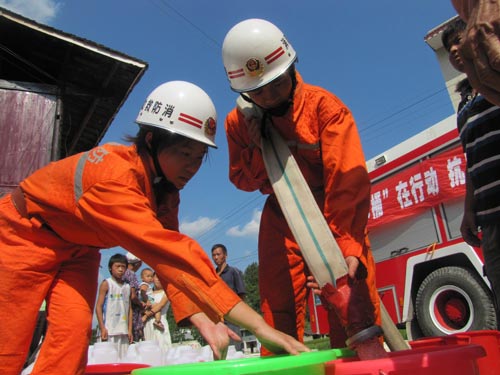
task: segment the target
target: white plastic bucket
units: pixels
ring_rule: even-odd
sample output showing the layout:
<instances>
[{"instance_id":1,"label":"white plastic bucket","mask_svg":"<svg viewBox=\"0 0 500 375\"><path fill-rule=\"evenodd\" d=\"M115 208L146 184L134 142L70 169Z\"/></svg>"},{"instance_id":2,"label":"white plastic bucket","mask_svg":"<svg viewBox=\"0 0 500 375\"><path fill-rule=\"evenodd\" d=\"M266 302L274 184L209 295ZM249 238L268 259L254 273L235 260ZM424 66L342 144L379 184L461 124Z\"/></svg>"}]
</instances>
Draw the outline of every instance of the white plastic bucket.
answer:
<instances>
[{"instance_id":1,"label":"white plastic bucket","mask_svg":"<svg viewBox=\"0 0 500 375\"><path fill-rule=\"evenodd\" d=\"M98 342L94 344L92 352L92 363L96 364L100 364L113 363L119 362L118 350L116 344L109 342Z\"/></svg>"},{"instance_id":2,"label":"white plastic bucket","mask_svg":"<svg viewBox=\"0 0 500 375\"><path fill-rule=\"evenodd\" d=\"M162 361L163 354L161 349L157 343L153 341L143 341L138 343L136 348L138 352L138 356L141 363L147 364L153 366L160 366L163 364Z\"/></svg>"}]
</instances>

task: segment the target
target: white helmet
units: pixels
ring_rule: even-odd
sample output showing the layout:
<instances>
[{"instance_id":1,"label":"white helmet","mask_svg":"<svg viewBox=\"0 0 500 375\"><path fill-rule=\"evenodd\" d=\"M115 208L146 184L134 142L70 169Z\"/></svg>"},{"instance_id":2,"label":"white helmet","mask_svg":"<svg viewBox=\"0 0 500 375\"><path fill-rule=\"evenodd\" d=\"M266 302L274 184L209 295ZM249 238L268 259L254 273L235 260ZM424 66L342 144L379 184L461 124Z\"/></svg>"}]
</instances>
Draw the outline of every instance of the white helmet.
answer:
<instances>
[{"instance_id":1,"label":"white helmet","mask_svg":"<svg viewBox=\"0 0 500 375\"><path fill-rule=\"evenodd\" d=\"M126 255L126 257L129 263L131 264L135 264L143 261L130 252L127 252Z\"/></svg>"},{"instance_id":2,"label":"white helmet","mask_svg":"<svg viewBox=\"0 0 500 375\"><path fill-rule=\"evenodd\" d=\"M297 57L295 51L279 28L266 20L258 19L249 19L236 24L227 34L222 45L222 54L225 70L232 89L237 92L247 92L262 87L284 73L295 61Z\"/></svg>"},{"instance_id":3,"label":"white helmet","mask_svg":"<svg viewBox=\"0 0 500 375\"><path fill-rule=\"evenodd\" d=\"M197 86L191 83L183 81L172 81L164 83L153 90L147 98L137 117L136 122L140 125L146 125L164 129L180 134L186 137L206 144L213 147L217 147L215 143L216 123L217 117L215 107L207 93Z\"/></svg>"}]
</instances>

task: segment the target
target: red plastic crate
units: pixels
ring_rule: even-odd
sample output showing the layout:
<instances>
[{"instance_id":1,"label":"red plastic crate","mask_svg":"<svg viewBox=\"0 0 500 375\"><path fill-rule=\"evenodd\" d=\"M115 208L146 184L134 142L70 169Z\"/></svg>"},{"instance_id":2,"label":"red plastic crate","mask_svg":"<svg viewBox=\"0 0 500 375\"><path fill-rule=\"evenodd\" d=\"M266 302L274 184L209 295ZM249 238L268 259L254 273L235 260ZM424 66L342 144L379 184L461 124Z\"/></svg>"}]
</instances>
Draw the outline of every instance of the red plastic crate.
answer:
<instances>
[{"instance_id":1,"label":"red plastic crate","mask_svg":"<svg viewBox=\"0 0 500 375\"><path fill-rule=\"evenodd\" d=\"M486 355L486 351L481 345L473 344L469 344L445 345L437 344L409 350L388 353L389 357L381 359L361 361L353 358L339 359L325 363L325 375L442 375L446 374L461 375L480 375L477 359Z\"/></svg>"},{"instance_id":2,"label":"red plastic crate","mask_svg":"<svg viewBox=\"0 0 500 375\"><path fill-rule=\"evenodd\" d=\"M478 366L480 375L498 375L500 372L500 332L495 330L482 330L478 331L472 331L440 337L422 339L410 342L411 348L423 348L431 346L461 345L476 344L480 345L486 350L486 356L477 359Z\"/></svg>"}]
</instances>

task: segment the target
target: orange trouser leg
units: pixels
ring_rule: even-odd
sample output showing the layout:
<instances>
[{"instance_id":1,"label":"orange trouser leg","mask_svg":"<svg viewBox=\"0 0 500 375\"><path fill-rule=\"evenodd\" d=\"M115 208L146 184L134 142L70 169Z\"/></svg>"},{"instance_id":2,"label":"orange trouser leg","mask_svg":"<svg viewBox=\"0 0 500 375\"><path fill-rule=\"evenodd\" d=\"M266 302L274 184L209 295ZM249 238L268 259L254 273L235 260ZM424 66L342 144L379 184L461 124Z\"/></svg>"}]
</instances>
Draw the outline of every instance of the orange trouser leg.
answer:
<instances>
[{"instance_id":1,"label":"orange trouser leg","mask_svg":"<svg viewBox=\"0 0 500 375\"><path fill-rule=\"evenodd\" d=\"M70 267L72 262L88 256L94 261L81 263L88 266L82 271L81 286L92 304L95 298L98 268L100 254L95 250L81 250L61 240L48 230L35 228L30 221L20 217L7 196L0 200L0 283L6 292L0 294L0 316L2 317L0 327L0 375L19 375L27 355L39 309L44 299L48 300L48 314L49 326L47 330L47 339L51 335L51 331L67 319L73 319L74 301L65 301L66 307L63 312L60 306L54 314L51 299L55 295L55 306L60 305L60 298L57 294L61 284L71 284L71 279L66 278L66 264ZM52 361L52 367L46 374L71 373L84 373L68 371L60 365L65 361L57 355L49 359L44 359L43 348L36 365L45 361ZM63 352L76 344L62 338L55 348ZM92 307L87 307L86 314L91 314ZM36 369L31 374L40 373ZM73 337L71 331L67 337ZM93 289L91 294L87 289ZM88 322L82 322L88 327Z\"/></svg>"},{"instance_id":2,"label":"orange trouser leg","mask_svg":"<svg viewBox=\"0 0 500 375\"><path fill-rule=\"evenodd\" d=\"M74 257L64 262L48 295L48 326L47 333L33 371L32 375L43 375L55 374L58 369L65 369L68 374L83 375L86 368L88 347L91 334L93 310L95 302L100 255L96 250L83 249L77 252L73 252Z\"/></svg>"},{"instance_id":3,"label":"orange trouser leg","mask_svg":"<svg viewBox=\"0 0 500 375\"><path fill-rule=\"evenodd\" d=\"M306 287L306 275L307 269L301 253L290 232L287 224L280 211L272 204L266 204L261 220L261 225L259 235L259 285L261 301L261 308L266 322L273 327L302 341L304 333L306 309L306 302L308 291ZM267 349L261 348L261 355L265 356L271 354Z\"/></svg>"},{"instance_id":4,"label":"orange trouser leg","mask_svg":"<svg viewBox=\"0 0 500 375\"><path fill-rule=\"evenodd\" d=\"M266 322L275 328L303 341L308 291L306 285L306 277L309 272L300 251L282 214L275 197L270 196L267 201L262 214L259 235L259 283L261 302L261 308ZM375 263L371 253L369 242L366 239L365 248L359 260L366 266L367 273L366 282L369 292L370 299L375 308L375 324L381 324L379 299L375 281ZM346 334L339 320L334 311L330 311L328 317L330 328L330 341L332 347L345 347ZM260 354L267 355L272 354L263 347Z\"/></svg>"},{"instance_id":5,"label":"orange trouser leg","mask_svg":"<svg viewBox=\"0 0 500 375\"><path fill-rule=\"evenodd\" d=\"M10 195L0 199L0 283L4 292L0 294L0 315L1 319L0 330L0 374L7 375L19 375L27 356L39 309L55 275L53 256L48 248L39 245L47 240L47 234L33 228L30 221L20 217L10 200ZM34 243L37 237L40 242Z\"/></svg>"}]
</instances>

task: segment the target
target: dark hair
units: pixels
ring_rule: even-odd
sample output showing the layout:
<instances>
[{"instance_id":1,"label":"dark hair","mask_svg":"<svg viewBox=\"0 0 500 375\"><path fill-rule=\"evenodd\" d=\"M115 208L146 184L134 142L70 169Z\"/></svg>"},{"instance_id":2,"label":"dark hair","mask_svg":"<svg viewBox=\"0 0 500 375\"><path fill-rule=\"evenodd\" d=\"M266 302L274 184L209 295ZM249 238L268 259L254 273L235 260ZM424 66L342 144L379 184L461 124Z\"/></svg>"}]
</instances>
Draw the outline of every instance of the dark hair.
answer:
<instances>
[{"instance_id":1,"label":"dark hair","mask_svg":"<svg viewBox=\"0 0 500 375\"><path fill-rule=\"evenodd\" d=\"M218 248L221 248L225 256L226 254L227 256L227 247L226 249L225 245L221 244L216 244L212 246L211 252L213 253L214 250Z\"/></svg>"},{"instance_id":2,"label":"dark hair","mask_svg":"<svg viewBox=\"0 0 500 375\"><path fill-rule=\"evenodd\" d=\"M137 134L133 136L128 135L124 137L125 140L132 143L136 145L137 151L141 154L145 153L149 153L149 147L147 143L146 138L147 134L151 132L153 136L152 138L152 142L156 147L157 152L158 152L170 146L181 143L186 142L190 139L182 135L163 129L152 126L141 125Z\"/></svg>"},{"instance_id":3,"label":"dark hair","mask_svg":"<svg viewBox=\"0 0 500 375\"><path fill-rule=\"evenodd\" d=\"M472 93L473 89L468 78L464 78L456 84L455 92L459 93L462 96L469 95Z\"/></svg>"},{"instance_id":4,"label":"dark hair","mask_svg":"<svg viewBox=\"0 0 500 375\"><path fill-rule=\"evenodd\" d=\"M143 277L145 272L148 271L149 271L153 272L153 276L154 275L154 271L150 268L144 268L141 272L141 278Z\"/></svg>"},{"instance_id":5,"label":"dark hair","mask_svg":"<svg viewBox=\"0 0 500 375\"><path fill-rule=\"evenodd\" d=\"M116 263L124 263L127 267L128 265L128 261L126 256L122 254L118 253L117 253L110 257L108 264L108 268L110 272L111 271L112 265Z\"/></svg>"},{"instance_id":6,"label":"dark hair","mask_svg":"<svg viewBox=\"0 0 500 375\"><path fill-rule=\"evenodd\" d=\"M443 32L441 38L444 48L449 52L454 38L459 34L463 32L466 28L466 23L462 19L457 17L457 18L447 25Z\"/></svg>"}]
</instances>

